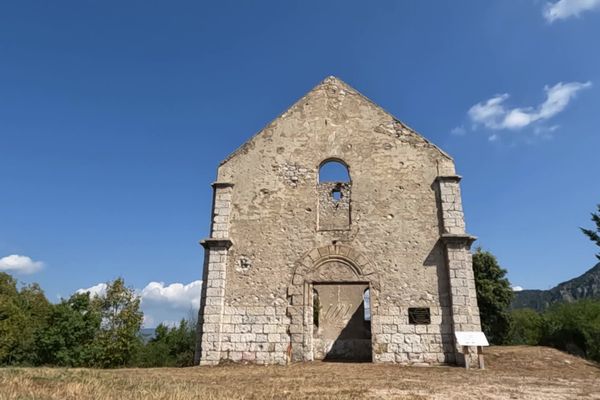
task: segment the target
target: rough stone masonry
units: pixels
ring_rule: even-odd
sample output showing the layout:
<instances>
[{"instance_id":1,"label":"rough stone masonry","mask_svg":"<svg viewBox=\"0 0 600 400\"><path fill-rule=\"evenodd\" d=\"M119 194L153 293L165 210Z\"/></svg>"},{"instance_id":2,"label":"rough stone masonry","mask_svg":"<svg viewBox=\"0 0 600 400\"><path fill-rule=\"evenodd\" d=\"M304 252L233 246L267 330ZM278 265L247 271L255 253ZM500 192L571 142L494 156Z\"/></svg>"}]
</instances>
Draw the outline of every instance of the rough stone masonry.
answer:
<instances>
[{"instance_id":1,"label":"rough stone masonry","mask_svg":"<svg viewBox=\"0 0 600 400\"><path fill-rule=\"evenodd\" d=\"M323 359L367 360L378 363L420 364L465 363L454 341L453 331L481 331L470 249L474 238L465 232L459 181L451 157L336 77L328 77L221 163L215 181L210 237L201 241L205 254L196 361L203 366L225 361L276 364ZM323 175L323 169L335 165L347 174L331 181Z\"/></svg>"}]
</instances>

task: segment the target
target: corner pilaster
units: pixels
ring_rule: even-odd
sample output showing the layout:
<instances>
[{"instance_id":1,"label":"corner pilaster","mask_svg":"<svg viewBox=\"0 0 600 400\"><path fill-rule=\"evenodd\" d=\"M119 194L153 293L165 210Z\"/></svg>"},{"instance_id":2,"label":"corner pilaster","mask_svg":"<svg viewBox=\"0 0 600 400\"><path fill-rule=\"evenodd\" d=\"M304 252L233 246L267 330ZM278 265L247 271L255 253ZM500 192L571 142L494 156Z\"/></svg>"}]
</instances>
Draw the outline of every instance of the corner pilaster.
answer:
<instances>
[{"instance_id":1,"label":"corner pilaster","mask_svg":"<svg viewBox=\"0 0 600 400\"><path fill-rule=\"evenodd\" d=\"M228 250L233 244L229 237L229 219L233 186L231 183L215 182L213 186L213 204L211 230L210 237L199 242L205 248L205 253L202 290L198 321L198 345L195 356L195 362L201 365L214 365L219 363L221 356L221 330L224 307L225 290Z\"/></svg>"},{"instance_id":2,"label":"corner pilaster","mask_svg":"<svg viewBox=\"0 0 600 400\"><path fill-rule=\"evenodd\" d=\"M466 234L459 182L462 177L454 175L452 176L441 176L437 178L439 193L439 200L441 215L441 240L444 245L448 273L453 327L453 331L481 331L481 326L472 263L471 246L477 237ZM464 358L461 349L455 348L456 359L460 363L464 363Z\"/></svg>"}]
</instances>

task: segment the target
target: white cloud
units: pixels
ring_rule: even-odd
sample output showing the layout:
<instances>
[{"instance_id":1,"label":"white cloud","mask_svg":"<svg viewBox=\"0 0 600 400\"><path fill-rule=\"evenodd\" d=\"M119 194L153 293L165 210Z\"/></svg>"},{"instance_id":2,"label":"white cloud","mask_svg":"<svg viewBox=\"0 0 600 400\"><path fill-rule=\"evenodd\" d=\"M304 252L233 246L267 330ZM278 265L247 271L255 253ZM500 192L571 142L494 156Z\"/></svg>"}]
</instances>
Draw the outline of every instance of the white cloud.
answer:
<instances>
[{"instance_id":1,"label":"white cloud","mask_svg":"<svg viewBox=\"0 0 600 400\"><path fill-rule=\"evenodd\" d=\"M84 293L88 292L90 293L90 297L101 296L102 296L106 293L107 285L106 283L99 283L99 284L86 288L79 289L75 292L78 293Z\"/></svg>"},{"instance_id":2,"label":"white cloud","mask_svg":"<svg viewBox=\"0 0 600 400\"><path fill-rule=\"evenodd\" d=\"M44 263L40 261L34 261L29 257L15 254L4 257L0 259L0 271L15 272L13 273L31 274L36 272L40 270L44 267Z\"/></svg>"},{"instance_id":3,"label":"white cloud","mask_svg":"<svg viewBox=\"0 0 600 400\"><path fill-rule=\"evenodd\" d=\"M551 23L557 20L565 19L571 17L579 17L581 13L595 9L600 7L600 0L560 0L553 3L547 3L544 9L543 14L546 20Z\"/></svg>"},{"instance_id":4,"label":"white cloud","mask_svg":"<svg viewBox=\"0 0 600 400\"><path fill-rule=\"evenodd\" d=\"M145 316L144 327L151 327L156 326L161 323L171 326L177 325L182 318L195 318L199 307L202 284L202 280L196 280L187 284L179 283L172 283L167 285L163 282L149 282L139 293L141 297L141 307Z\"/></svg>"},{"instance_id":5,"label":"white cloud","mask_svg":"<svg viewBox=\"0 0 600 400\"><path fill-rule=\"evenodd\" d=\"M457 136L462 136L466 134L466 129L461 125L462 126L458 126L452 129L450 133Z\"/></svg>"},{"instance_id":6,"label":"white cloud","mask_svg":"<svg viewBox=\"0 0 600 400\"><path fill-rule=\"evenodd\" d=\"M181 309L198 308L202 283L201 279L188 284L176 283L166 285L162 282L150 282L141 290L134 290L139 294L142 304L158 304L176 309ZM107 283L100 283L90 287L78 289L76 292L81 293L89 292L91 296L97 295L101 296L106 293Z\"/></svg>"},{"instance_id":7,"label":"white cloud","mask_svg":"<svg viewBox=\"0 0 600 400\"><path fill-rule=\"evenodd\" d=\"M172 283L167 285L163 282L150 282L141 290L135 288L135 292L141 297L141 308L144 313L144 321L143 323L145 327L153 327L161 323L171 326L177 325L182 318L195 318L199 307L202 284L201 279L187 284L177 283ZM89 292L91 296L106 294L107 283L100 283L88 288L77 289L76 293L82 293Z\"/></svg>"},{"instance_id":8,"label":"white cloud","mask_svg":"<svg viewBox=\"0 0 600 400\"><path fill-rule=\"evenodd\" d=\"M514 292L518 292L524 290L523 287L519 286L513 286L512 289Z\"/></svg>"},{"instance_id":9,"label":"white cloud","mask_svg":"<svg viewBox=\"0 0 600 400\"><path fill-rule=\"evenodd\" d=\"M469 109L468 114L471 119L474 123L481 123L492 128L496 126L498 120L507 113L502 104L509 96L508 94L501 94L493 97L484 102L476 104Z\"/></svg>"},{"instance_id":10,"label":"white cloud","mask_svg":"<svg viewBox=\"0 0 600 400\"><path fill-rule=\"evenodd\" d=\"M474 126L482 125L490 129L499 130L503 129L516 130L524 128L535 122L546 120L551 118L565 109L569 103L576 95L580 90L591 87L592 83L588 82L583 83L577 82L564 83L560 82L551 87L545 86L546 97L545 101L536 107L512 108L505 107L505 102L509 98L509 94L499 94L485 101L476 104L469 109L468 115Z\"/></svg>"},{"instance_id":11,"label":"white cloud","mask_svg":"<svg viewBox=\"0 0 600 400\"><path fill-rule=\"evenodd\" d=\"M198 308L202 283L201 279L185 285L181 283L174 283L165 286L165 282L151 282L143 288L140 294L142 299L142 304L150 304L157 303L177 309L181 309Z\"/></svg>"}]
</instances>

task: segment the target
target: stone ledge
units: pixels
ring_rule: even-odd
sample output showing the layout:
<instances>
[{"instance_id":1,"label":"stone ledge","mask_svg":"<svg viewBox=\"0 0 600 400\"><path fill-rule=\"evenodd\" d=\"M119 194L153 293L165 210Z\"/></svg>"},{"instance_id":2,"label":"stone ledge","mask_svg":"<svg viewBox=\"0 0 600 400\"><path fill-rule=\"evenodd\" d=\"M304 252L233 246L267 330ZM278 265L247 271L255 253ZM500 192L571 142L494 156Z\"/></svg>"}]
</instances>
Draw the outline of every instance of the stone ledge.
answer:
<instances>
[{"instance_id":1,"label":"stone ledge","mask_svg":"<svg viewBox=\"0 0 600 400\"><path fill-rule=\"evenodd\" d=\"M470 247L473 242L477 240L477 237L467 234L441 234L441 240L446 244L463 244L466 246Z\"/></svg>"},{"instance_id":2,"label":"stone ledge","mask_svg":"<svg viewBox=\"0 0 600 400\"><path fill-rule=\"evenodd\" d=\"M234 185L234 183L226 182L214 182L210 185L214 188L222 188L233 187Z\"/></svg>"},{"instance_id":3,"label":"stone ledge","mask_svg":"<svg viewBox=\"0 0 600 400\"><path fill-rule=\"evenodd\" d=\"M446 181L460 182L462 178L462 176L456 175L448 175L446 176L437 176L436 179L438 181Z\"/></svg>"},{"instance_id":4,"label":"stone ledge","mask_svg":"<svg viewBox=\"0 0 600 400\"><path fill-rule=\"evenodd\" d=\"M206 249L217 247L223 247L227 249L233 245L233 243L230 239L222 238L224 239L210 238L206 238L208 239L201 240L199 243Z\"/></svg>"}]
</instances>

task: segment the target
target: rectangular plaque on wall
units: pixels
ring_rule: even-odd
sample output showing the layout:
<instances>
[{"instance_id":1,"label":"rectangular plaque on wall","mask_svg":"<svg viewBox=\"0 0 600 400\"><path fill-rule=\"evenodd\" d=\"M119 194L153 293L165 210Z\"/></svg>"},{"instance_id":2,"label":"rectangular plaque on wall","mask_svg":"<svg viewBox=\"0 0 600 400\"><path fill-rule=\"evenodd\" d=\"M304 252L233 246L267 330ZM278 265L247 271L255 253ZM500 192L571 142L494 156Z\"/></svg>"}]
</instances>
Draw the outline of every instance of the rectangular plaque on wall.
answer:
<instances>
[{"instance_id":1,"label":"rectangular plaque on wall","mask_svg":"<svg viewBox=\"0 0 600 400\"><path fill-rule=\"evenodd\" d=\"M431 324L430 308L408 308L409 324Z\"/></svg>"}]
</instances>

